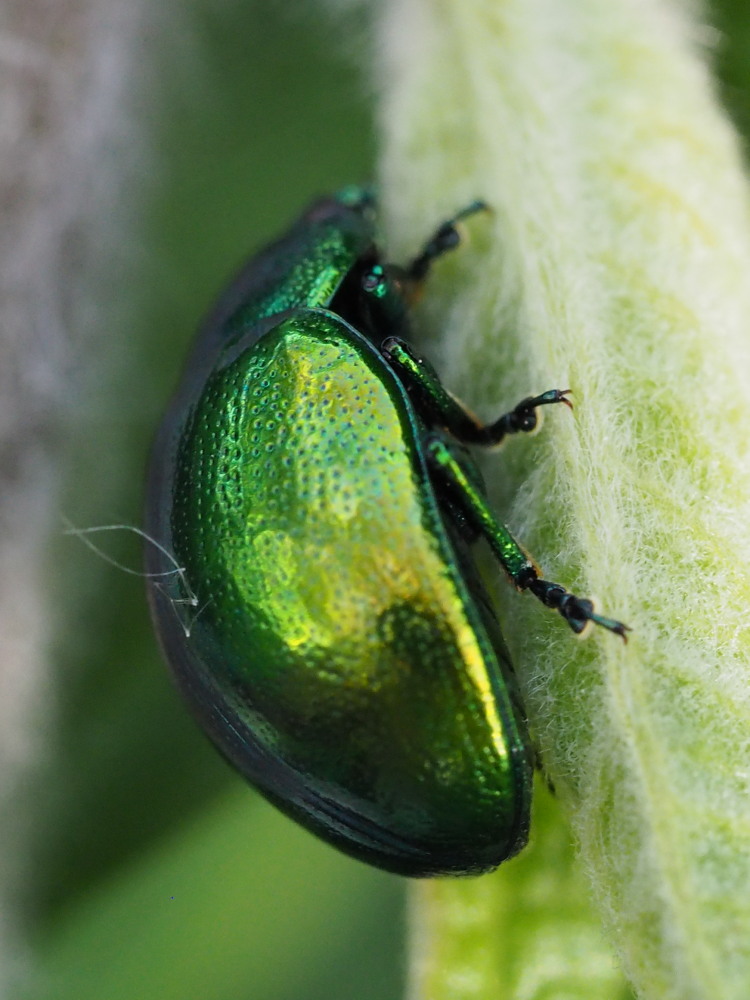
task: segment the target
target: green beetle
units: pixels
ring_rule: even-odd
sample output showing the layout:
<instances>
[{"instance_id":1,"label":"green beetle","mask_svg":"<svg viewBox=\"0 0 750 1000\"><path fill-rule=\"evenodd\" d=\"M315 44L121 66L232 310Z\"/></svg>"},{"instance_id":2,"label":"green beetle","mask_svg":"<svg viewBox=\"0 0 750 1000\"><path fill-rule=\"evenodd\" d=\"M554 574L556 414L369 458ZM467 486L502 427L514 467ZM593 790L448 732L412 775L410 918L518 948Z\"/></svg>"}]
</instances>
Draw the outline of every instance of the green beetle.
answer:
<instances>
[{"instance_id":1,"label":"green beetle","mask_svg":"<svg viewBox=\"0 0 750 1000\"><path fill-rule=\"evenodd\" d=\"M240 273L206 324L156 440L150 482L146 530L157 542L147 553L151 609L166 658L198 721L221 752L265 796L314 833L358 859L406 876L473 874L492 869L527 843L533 760L508 653L472 557L471 542L484 535L514 583L559 611L577 632L591 620L625 637L625 625L595 614L591 604L540 578L536 568L488 507L480 477L463 444L497 444L506 434L534 429L537 406L567 401L565 389L527 399L489 426L481 426L443 388L434 370L408 347L408 303L437 256L458 243L457 220L484 207L477 202L441 226L406 269L383 263L375 242L375 205L366 190L350 189L315 203L283 238L259 254Z\"/></svg>"}]
</instances>

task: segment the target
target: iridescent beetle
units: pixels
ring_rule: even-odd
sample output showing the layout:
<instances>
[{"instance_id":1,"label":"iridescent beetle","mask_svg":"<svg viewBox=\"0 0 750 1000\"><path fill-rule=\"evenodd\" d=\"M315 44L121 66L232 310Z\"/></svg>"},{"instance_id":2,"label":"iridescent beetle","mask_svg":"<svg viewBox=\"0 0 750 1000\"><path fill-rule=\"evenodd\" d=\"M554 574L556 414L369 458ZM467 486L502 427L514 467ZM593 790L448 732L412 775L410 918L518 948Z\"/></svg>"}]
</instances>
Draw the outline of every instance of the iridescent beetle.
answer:
<instances>
[{"instance_id":1,"label":"iridescent beetle","mask_svg":"<svg viewBox=\"0 0 750 1000\"><path fill-rule=\"evenodd\" d=\"M568 402L566 389L527 398L491 425L481 426L443 387L435 371L408 346L408 302L438 256L458 243L457 221L484 206L477 202L442 225L406 269L383 263L375 241L375 205L361 188L316 202L285 236L252 259L236 278L202 331L176 396L158 433L151 474L147 530L166 550L148 547L151 608L166 658L200 725L223 754L263 794L308 829L352 856L408 877L480 873L520 851L527 840L533 761L508 654L472 556L471 543L483 535L514 584L558 611L577 633L592 621L625 637L625 625L595 613L592 604L539 577L537 570L490 508L478 473L463 445L497 445L505 435L535 428L539 406ZM166 552L172 552L181 571L175 572Z\"/></svg>"}]
</instances>

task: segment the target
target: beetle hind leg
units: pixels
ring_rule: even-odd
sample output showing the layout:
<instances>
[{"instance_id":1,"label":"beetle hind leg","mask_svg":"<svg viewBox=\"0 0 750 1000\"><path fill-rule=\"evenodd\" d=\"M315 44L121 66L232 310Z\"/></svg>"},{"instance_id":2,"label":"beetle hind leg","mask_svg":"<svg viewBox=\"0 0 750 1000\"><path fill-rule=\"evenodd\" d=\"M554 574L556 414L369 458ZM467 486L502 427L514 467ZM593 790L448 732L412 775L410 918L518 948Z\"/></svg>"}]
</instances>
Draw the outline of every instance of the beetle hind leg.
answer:
<instances>
[{"instance_id":1,"label":"beetle hind leg","mask_svg":"<svg viewBox=\"0 0 750 1000\"><path fill-rule=\"evenodd\" d=\"M542 579L538 570L506 527L497 519L478 484L469 477L460 458L446 441L438 435L431 435L426 442L426 452L436 480L448 493L453 503L460 508L468 520L487 541L504 570L519 590L528 590L544 604L558 612L576 633L581 634L590 622L617 634L626 642L629 627L622 622L597 614L590 599L576 597L559 584Z\"/></svg>"}]
</instances>

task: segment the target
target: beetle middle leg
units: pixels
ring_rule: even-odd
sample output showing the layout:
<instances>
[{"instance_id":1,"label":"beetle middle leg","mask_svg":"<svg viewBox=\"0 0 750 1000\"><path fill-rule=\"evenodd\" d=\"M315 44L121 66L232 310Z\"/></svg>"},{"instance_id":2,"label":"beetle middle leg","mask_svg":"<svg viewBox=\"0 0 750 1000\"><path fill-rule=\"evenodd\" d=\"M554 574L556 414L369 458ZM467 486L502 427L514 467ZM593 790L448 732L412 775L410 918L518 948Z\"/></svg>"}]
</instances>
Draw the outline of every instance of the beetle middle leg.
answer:
<instances>
[{"instance_id":1,"label":"beetle middle leg","mask_svg":"<svg viewBox=\"0 0 750 1000\"><path fill-rule=\"evenodd\" d=\"M591 601L572 594L560 585L541 578L539 571L503 523L497 519L481 489L468 475L460 458L446 440L438 435L430 435L425 443L426 453L434 474L440 485L447 490L452 502L461 509L467 519L487 541L505 571L519 590L528 590L548 607L558 611L576 633L582 633L590 621L617 634L627 641L626 633L630 628L619 621L597 614Z\"/></svg>"},{"instance_id":2,"label":"beetle middle leg","mask_svg":"<svg viewBox=\"0 0 750 1000\"><path fill-rule=\"evenodd\" d=\"M550 404L562 403L572 409L572 404L568 397L570 389L552 389L537 396L524 398L515 408L489 424L483 424L460 402L446 390L433 366L426 360L417 355L408 343L396 337L388 337L382 343L381 350L409 390L418 396L423 411L427 417L450 432L456 439L465 444L493 447L499 445L507 434L523 432L528 433L537 428L539 421L538 408Z\"/></svg>"}]
</instances>

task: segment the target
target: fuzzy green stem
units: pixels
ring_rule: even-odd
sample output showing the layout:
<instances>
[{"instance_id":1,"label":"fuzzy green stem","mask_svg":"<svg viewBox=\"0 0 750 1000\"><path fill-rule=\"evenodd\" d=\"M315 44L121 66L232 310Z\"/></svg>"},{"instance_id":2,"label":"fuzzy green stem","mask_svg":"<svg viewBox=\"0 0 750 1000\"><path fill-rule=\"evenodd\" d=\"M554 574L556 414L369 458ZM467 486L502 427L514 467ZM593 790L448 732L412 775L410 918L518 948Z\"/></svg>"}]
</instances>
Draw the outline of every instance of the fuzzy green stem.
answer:
<instances>
[{"instance_id":1,"label":"fuzzy green stem","mask_svg":"<svg viewBox=\"0 0 750 1000\"><path fill-rule=\"evenodd\" d=\"M413 886L410 901L411 950L410 997L414 1000L462 1000L467 997L522 1000L549 997L559 1000L633 1000L592 913L579 867L574 858L570 835L559 816L559 807L539 781L534 809L532 842L524 852L491 875L475 879L425 881Z\"/></svg>"},{"instance_id":2,"label":"fuzzy green stem","mask_svg":"<svg viewBox=\"0 0 750 1000\"><path fill-rule=\"evenodd\" d=\"M745 1000L750 979L750 683L750 452L747 429L750 424L750 200L734 134L718 108L707 69L697 51L698 30L681 7L664 0L392 0L384 6L381 40L385 147L380 180L394 252L408 254L439 220L479 196L494 208L494 218L471 226L473 243L435 269L424 314L424 330L437 337L429 354L450 372L449 385L489 417L526 395L559 386L574 389L575 417L552 414L540 438L514 442L485 466L498 507L550 578L599 601L602 610L635 628L627 648L605 633L580 644L532 599L502 590L499 595L536 742L577 838L610 939L639 995L652 1000ZM419 1000L558 996L559 970L521 994L497 961L500 989L452 977L450 945L418 932L420 968L432 962L455 987L449 994L420 982ZM460 883L421 890L427 926L448 926L474 890ZM500 948L493 919L478 920L470 935L476 955ZM571 954L569 975L587 958Z\"/></svg>"}]
</instances>

